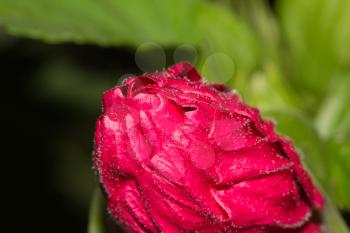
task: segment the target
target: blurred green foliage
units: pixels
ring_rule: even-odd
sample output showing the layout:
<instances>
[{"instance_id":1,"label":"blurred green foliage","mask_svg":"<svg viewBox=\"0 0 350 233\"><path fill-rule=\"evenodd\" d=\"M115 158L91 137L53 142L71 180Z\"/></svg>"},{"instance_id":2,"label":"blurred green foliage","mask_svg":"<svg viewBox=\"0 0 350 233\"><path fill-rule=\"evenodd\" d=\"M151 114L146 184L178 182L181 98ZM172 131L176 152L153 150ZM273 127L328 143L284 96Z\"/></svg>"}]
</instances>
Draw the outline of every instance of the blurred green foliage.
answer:
<instances>
[{"instance_id":1,"label":"blurred green foliage","mask_svg":"<svg viewBox=\"0 0 350 233\"><path fill-rule=\"evenodd\" d=\"M224 82L239 91L245 101L260 108L263 115L276 120L278 131L290 137L304 156L306 164L338 207L350 211L350 190L348 182L350 173L350 0L277 0L272 6L262 0L238 0L216 1L194 0L112 0L106 1L88 0L84 1L72 0L33 0L29 1L11 0L0 0L0 24L9 32L15 35L39 39L51 43L65 42L86 43L102 46L114 46L135 49L145 42L157 43L172 52L177 45L192 44L198 50L197 67L205 73L206 80ZM111 75L81 70L67 60L51 63L42 71L37 83L38 93L48 98L58 99L80 107L85 111L92 111L99 103L99 93L113 85L104 79L95 77ZM212 56L223 53L226 57L221 56ZM223 80L226 74L231 75ZM77 85L80 91L76 93Z\"/></svg>"},{"instance_id":2,"label":"blurred green foliage","mask_svg":"<svg viewBox=\"0 0 350 233\"><path fill-rule=\"evenodd\" d=\"M125 1L115 0L105 1L87 0L83 1L75 0L32 0L28 1L16 0L0 0L0 20L7 28L11 32L20 35L42 39L49 42L68 42L73 41L79 43L90 43L107 46L112 45L137 45L143 42L152 41L164 44L190 43L196 41L196 30L193 30L197 22L197 11L200 0L173 0L169 1L155 0L147 1L131 0Z\"/></svg>"}]
</instances>

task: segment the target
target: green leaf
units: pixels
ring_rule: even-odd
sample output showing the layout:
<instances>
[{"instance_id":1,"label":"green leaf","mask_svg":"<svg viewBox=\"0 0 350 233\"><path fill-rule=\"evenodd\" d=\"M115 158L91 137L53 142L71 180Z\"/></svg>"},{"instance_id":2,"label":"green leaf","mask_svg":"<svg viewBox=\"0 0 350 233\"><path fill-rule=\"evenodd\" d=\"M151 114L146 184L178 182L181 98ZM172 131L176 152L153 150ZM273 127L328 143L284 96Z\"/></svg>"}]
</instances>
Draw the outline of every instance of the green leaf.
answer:
<instances>
[{"instance_id":1,"label":"green leaf","mask_svg":"<svg viewBox=\"0 0 350 233\"><path fill-rule=\"evenodd\" d=\"M260 59L256 39L246 23L240 18L235 16L228 10L218 4L208 3L203 0L130 0L126 1L114 0L103 1L91 0L82 1L74 0L34 0L30 1L12 0L1 0L0 5L0 24L13 34L33 38L41 39L48 42L62 42L91 43L100 45L117 46L124 45L137 46L144 42L158 43L166 46L184 44L192 44L200 47L201 56L200 63L205 63L207 57L216 53L223 53L231 58L238 72L248 73L257 67ZM224 65L223 69L228 68L230 72L222 72L226 74L231 74L227 79L232 78L232 66ZM214 80L213 76L208 79Z\"/></svg>"},{"instance_id":2,"label":"green leaf","mask_svg":"<svg viewBox=\"0 0 350 233\"><path fill-rule=\"evenodd\" d=\"M286 79L282 75L277 65L271 62L266 62L264 66L262 71L254 73L249 79L241 80L237 81L235 86L238 90L242 90L241 94L246 102L252 105L257 106L264 111L291 109L291 108L296 109L302 104L298 96L290 86Z\"/></svg>"},{"instance_id":3,"label":"green leaf","mask_svg":"<svg viewBox=\"0 0 350 233\"><path fill-rule=\"evenodd\" d=\"M5 26L6 29L15 34L33 38L42 39L48 42L60 42L71 41L79 43L91 43L103 45L137 45L141 43L149 41L164 44L194 43L198 38L196 27L197 21L198 10L201 0L129 0L125 1L115 0L97 1L99 0L87 0L83 1L73 0L33 0L29 1L15 0L0 0L0 24Z\"/></svg>"},{"instance_id":4,"label":"green leaf","mask_svg":"<svg viewBox=\"0 0 350 233\"><path fill-rule=\"evenodd\" d=\"M271 8L266 0L236 0L231 2L234 6L234 9L237 14L241 16L242 19L249 24L249 26L254 32L260 49L262 54L263 60L270 62L270 60L278 64L280 61L279 53L280 45L280 34L276 19L272 12Z\"/></svg>"},{"instance_id":5,"label":"green leaf","mask_svg":"<svg viewBox=\"0 0 350 233\"><path fill-rule=\"evenodd\" d=\"M331 176L328 186L329 187L328 192L338 206L350 210L350 201L348 197L350 196L350 189L344 187L348 187L348 179L350 176L350 111L349 107L350 105L350 73L347 72L342 74L337 75L330 86L328 94L323 102L315 120L315 125L320 135L327 143L327 152L326 156L330 157L328 166L329 166Z\"/></svg>"},{"instance_id":6,"label":"green leaf","mask_svg":"<svg viewBox=\"0 0 350 233\"><path fill-rule=\"evenodd\" d=\"M323 0L312 0L308 1L298 0L282 0L278 9L281 19L282 27L290 48L290 75L291 79L300 92L302 97L308 108L308 111L315 115L314 125L322 141L324 148L323 153L319 155L320 159L327 161L327 178L320 181L338 207L350 210L350 189L348 189L348 179L350 175L350 112L349 108L350 102L350 77L348 69L350 62L350 28L348 24L350 17L350 1L344 0L327 1Z\"/></svg>"},{"instance_id":7,"label":"green leaf","mask_svg":"<svg viewBox=\"0 0 350 233\"><path fill-rule=\"evenodd\" d=\"M311 100L311 104L317 103L327 89L332 76L340 67L344 67L350 65L350 29L349 25L350 17L350 1L346 0L334 0L330 1L326 0L284 0L279 2L278 10L281 20L282 29L289 45L290 58L289 67L292 72L291 76L293 81L307 98L305 101Z\"/></svg>"},{"instance_id":8,"label":"green leaf","mask_svg":"<svg viewBox=\"0 0 350 233\"><path fill-rule=\"evenodd\" d=\"M217 54L224 54L229 57L232 61L224 64L217 62L216 70L224 74L231 74L231 76L226 77L226 81L228 81L238 74L244 73L244 75L248 74L254 70L260 64L260 53L256 39L254 34L244 20L218 4L210 3L206 4L203 4L200 13L199 27L203 38L199 44L202 60L199 61L200 67L206 64L206 60L207 58ZM216 77L213 75L205 77L205 78L211 81L216 81ZM229 63L234 63L235 74L231 71L232 67L227 65ZM213 74L218 73L215 71L209 72L205 66L204 68L207 74Z\"/></svg>"},{"instance_id":9,"label":"green leaf","mask_svg":"<svg viewBox=\"0 0 350 233\"><path fill-rule=\"evenodd\" d=\"M105 207L103 198L101 192L99 188L96 188L91 201L89 217L88 228L88 233L106 233L106 229L105 229L103 216L104 216Z\"/></svg>"},{"instance_id":10,"label":"green leaf","mask_svg":"<svg viewBox=\"0 0 350 233\"><path fill-rule=\"evenodd\" d=\"M322 137L326 139L337 138L338 141L345 141L350 135L350 93L350 72L346 72L335 76L333 81L329 89L328 93L321 106L316 117L315 121L315 125L318 131Z\"/></svg>"}]
</instances>

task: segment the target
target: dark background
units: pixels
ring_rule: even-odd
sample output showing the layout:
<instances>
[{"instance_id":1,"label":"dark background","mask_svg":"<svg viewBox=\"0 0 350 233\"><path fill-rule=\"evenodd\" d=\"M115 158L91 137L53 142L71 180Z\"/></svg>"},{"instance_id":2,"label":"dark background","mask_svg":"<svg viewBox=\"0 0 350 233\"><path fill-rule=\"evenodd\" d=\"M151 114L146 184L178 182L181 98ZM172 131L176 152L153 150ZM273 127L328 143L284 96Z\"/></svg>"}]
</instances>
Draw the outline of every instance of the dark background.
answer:
<instances>
[{"instance_id":1,"label":"dark background","mask_svg":"<svg viewBox=\"0 0 350 233\"><path fill-rule=\"evenodd\" d=\"M1 41L0 45L1 69L2 82L1 86L2 148L2 168L4 184L2 189L5 194L4 202L6 209L2 208L7 219L4 228L12 232L28 231L43 232L86 232L89 203L96 182L91 163L91 156L93 148L93 136L95 121L99 114L100 108L100 95L106 85L114 86L123 72L138 71L135 64L129 61L134 61L134 54L132 50L124 49L122 50L89 46L80 46L71 44L55 45L50 45L31 40L14 38L6 35L6 40ZM60 95L56 90L52 91L49 83L51 78L50 73L63 58L70 61L72 71L65 80L66 84L62 84L68 98ZM85 74L92 87L80 86L75 83L70 83L70 76L75 72L83 78ZM86 91L86 88L92 88L91 95L84 99L74 98L74 93ZM45 91L40 88L43 83L47 85L49 90ZM48 71L43 74L43 69ZM52 85L58 85L54 81Z\"/></svg>"}]
</instances>

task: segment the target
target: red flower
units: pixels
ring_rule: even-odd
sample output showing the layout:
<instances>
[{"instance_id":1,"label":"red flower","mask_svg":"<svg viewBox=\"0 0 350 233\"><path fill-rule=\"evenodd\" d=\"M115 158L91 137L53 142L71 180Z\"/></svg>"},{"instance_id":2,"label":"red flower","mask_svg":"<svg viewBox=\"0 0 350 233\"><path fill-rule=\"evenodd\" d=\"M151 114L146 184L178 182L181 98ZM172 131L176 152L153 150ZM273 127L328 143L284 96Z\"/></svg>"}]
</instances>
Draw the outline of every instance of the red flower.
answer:
<instances>
[{"instance_id":1,"label":"red flower","mask_svg":"<svg viewBox=\"0 0 350 233\"><path fill-rule=\"evenodd\" d=\"M212 84L202 81L196 70L189 63L180 63L167 70L127 79L121 85L103 93L103 113L97 122L94 164L107 197L109 211L125 228L126 232L163 232L167 233L188 232L289 233L313 233L320 232L320 225L318 217L323 205L323 198L302 166L292 143L275 133L273 124L260 118L259 111L242 103L236 93L219 84Z\"/></svg>"}]
</instances>

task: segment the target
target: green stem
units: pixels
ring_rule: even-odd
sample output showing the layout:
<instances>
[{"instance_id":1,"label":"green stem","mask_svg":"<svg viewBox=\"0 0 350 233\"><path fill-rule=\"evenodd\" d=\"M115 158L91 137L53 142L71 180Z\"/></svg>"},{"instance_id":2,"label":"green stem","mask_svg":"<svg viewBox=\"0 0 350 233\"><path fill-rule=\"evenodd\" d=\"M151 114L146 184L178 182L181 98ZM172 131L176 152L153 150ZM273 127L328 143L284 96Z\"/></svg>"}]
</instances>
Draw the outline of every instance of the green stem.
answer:
<instances>
[{"instance_id":1,"label":"green stem","mask_svg":"<svg viewBox=\"0 0 350 233\"><path fill-rule=\"evenodd\" d=\"M89 219L88 228L88 233L105 233L106 231L104 226L103 215L104 203L102 195L99 189L100 188L96 188L93 195L90 207Z\"/></svg>"}]
</instances>

